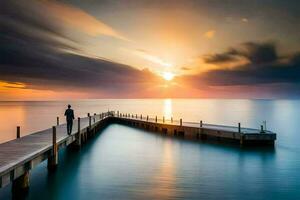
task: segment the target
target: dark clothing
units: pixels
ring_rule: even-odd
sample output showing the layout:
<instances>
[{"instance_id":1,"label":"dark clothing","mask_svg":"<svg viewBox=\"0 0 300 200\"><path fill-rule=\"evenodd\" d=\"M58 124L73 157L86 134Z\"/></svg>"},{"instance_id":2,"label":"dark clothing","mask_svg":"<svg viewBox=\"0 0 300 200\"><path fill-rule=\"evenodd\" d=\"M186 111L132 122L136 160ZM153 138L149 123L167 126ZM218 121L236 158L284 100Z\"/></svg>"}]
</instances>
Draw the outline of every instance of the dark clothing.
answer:
<instances>
[{"instance_id":1,"label":"dark clothing","mask_svg":"<svg viewBox=\"0 0 300 200\"><path fill-rule=\"evenodd\" d=\"M67 120L67 131L69 135L72 133L73 120Z\"/></svg>"},{"instance_id":2,"label":"dark clothing","mask_svg":"<svg viewBox=\"0 0 300 200\"><path fill-rule=\"evenodd\" d=\"M65 115L66 116L67 126L67 131L69 135L72 133L72 129L74 117L74 111L72 109L68 108L65 112L64 116Z\"/></svg>"},{"instance_id":3,"label":"dark clothing","mask_svg":"<svg viewBox=\"0 0 300 200\"><path fill-rule=\"evenodd\" d=\"M68 108L65 112L64 116L65 114L66 117L67 122L69 120L73 120L74 118L74 111L72 109Z\"/></svg>"}]
</instances>

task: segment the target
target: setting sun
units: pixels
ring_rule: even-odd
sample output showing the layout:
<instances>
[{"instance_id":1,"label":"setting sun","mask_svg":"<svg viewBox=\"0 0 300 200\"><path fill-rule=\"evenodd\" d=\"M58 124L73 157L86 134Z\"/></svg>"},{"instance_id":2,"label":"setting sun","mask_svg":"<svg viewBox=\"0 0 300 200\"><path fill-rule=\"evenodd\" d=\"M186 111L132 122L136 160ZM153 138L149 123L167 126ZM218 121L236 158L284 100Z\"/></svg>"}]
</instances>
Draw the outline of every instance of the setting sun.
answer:
<instances>
[{"instance_id":1,"label":"setting sun","mask_svg":"<svg viewBox=\"0 0 300 200\"><path fill-rule=\"evenodd\" d=\"M162 75L165 80L169 81L173 79L174 78L174 74L170 72L164 72L163 75Z\"/></svg>"}]
</instances>

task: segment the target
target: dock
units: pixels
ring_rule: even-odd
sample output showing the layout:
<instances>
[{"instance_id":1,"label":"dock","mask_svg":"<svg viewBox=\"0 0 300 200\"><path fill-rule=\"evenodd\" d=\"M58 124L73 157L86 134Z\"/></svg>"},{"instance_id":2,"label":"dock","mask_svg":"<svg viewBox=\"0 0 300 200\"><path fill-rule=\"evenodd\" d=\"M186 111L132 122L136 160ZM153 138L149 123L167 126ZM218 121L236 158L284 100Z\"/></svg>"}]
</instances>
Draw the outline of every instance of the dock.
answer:
<instances>
[{"instance_id":1,"label":"dock","mask_svg":"<svg viewBox=\"0 0 300 200\"><path fill-rule=\"evenodd\" d=\"M242 146L249 145L269 145L273 146L276 139L276 134L270 131L264 130L262 126L258 129L246 128L242 127L240 123L236 126L225 126L202 123L201 119L199 122L185 122L181 119L177 120L161 118L159 120L157 116L151 118L147 115L127 114L111 111L108 112L91 115L89 114L85 117L74 120L72 134L70 135L67 134L66 124L59 124L59 120L57 117L57 124L51 128L21 137L20 130L17 126L16 139L0 144L0 188L4 187L12 182L12 190L13 194L22 193L28 191L29 186L30 172L37 165L46 160L48 161L48 170L54 170L59 163L58 158L58 153L59 149L66 147L79 150L84 143L98 134L106 127L113 123L117 123L165 135L187 139L202 140L207 140L212 139L220 141L230 141L235 142Z\"/></svg>"}]
</instances>

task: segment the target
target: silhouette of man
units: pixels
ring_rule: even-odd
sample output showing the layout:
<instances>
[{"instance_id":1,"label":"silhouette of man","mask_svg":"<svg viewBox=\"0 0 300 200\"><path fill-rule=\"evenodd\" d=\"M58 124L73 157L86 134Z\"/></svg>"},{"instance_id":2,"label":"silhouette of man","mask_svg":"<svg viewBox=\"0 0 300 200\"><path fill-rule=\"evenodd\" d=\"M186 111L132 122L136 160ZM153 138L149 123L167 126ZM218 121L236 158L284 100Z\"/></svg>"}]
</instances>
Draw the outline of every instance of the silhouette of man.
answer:
<instances>
[{"instance_id":1,"label":"silhouette of man","mask_svg":"<svg viewBox=\"0 0 300 200\"><path fill-rule=\"evenodd\" d=\"M67 126L67 132L69 136L72 132L72 129L74 117L74 112L71 108L71 105L68 105L68 110L67 108L64 115L66 116Z\"/></svg>"}]
</instances>

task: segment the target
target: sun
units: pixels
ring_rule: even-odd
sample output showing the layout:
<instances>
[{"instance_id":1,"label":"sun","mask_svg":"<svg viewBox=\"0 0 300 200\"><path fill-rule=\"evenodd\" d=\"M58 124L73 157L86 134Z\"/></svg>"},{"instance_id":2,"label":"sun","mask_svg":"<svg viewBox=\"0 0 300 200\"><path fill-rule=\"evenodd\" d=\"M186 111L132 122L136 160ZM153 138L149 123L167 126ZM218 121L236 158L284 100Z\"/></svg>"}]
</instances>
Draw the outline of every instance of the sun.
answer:
<instances>
[{"instance_id":1,"label":"sun","mask_svg":"<svg viewBox=\"0 0 300 200\"><path fill-rule=\"evenodd\" d=\"M174 78L175 75L173 73L169 72L163 72L163 74L162 75L165 80L170 81Z\"/></svg>"}]
</instances>

